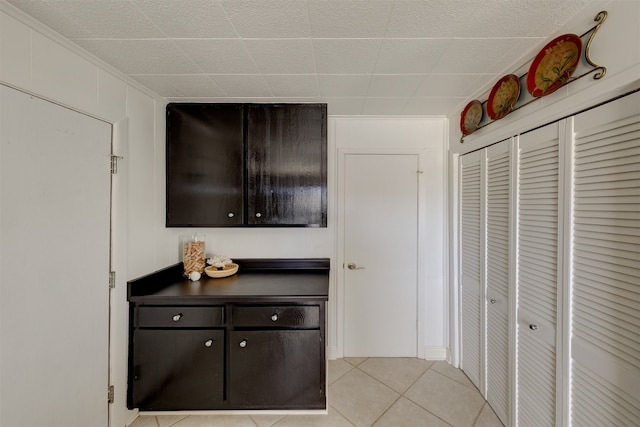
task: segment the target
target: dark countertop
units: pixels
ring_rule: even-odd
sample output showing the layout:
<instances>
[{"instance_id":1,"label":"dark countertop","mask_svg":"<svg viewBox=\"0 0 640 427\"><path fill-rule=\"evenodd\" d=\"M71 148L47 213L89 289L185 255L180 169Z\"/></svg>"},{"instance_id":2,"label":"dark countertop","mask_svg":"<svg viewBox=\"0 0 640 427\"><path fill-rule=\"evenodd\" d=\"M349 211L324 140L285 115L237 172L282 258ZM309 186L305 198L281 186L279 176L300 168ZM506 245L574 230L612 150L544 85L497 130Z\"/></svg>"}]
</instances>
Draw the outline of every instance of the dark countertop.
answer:
<instances>
[{"instance_id":1,"label":"dark countertop","mask_svg":"<svg viewBox=\"0 0 640 427\"><path fill-rule=\"evenodd\" d=\"M203 304L227 302L275 302L298 301L327 301L329 286L329 259L238 259L233 261L240 266L238 273L230 277L214 279L205 275L198 281L193 282L183 276L182 262L128 282L128 301L143 304Z\"/></svg>"}]
</instances>

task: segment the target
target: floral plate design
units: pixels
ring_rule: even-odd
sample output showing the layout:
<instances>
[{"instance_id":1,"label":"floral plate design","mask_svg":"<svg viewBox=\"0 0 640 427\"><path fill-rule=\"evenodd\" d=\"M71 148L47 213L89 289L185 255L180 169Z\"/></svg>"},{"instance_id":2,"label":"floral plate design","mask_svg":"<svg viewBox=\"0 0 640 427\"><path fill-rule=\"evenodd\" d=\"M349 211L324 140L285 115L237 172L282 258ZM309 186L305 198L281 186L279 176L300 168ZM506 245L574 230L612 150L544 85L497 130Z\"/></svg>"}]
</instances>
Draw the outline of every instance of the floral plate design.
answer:
<instances>
[{"instance_id":1,"label":"floral plate design","mask_svg":"<svg viewBox=\"0 0 640 427\"><path fill-rule=\"evenodd\" d=\"M572 34L566 34L558 37L551 41L540 51L531 64L527 77L527 89L530 94L535 97L541 97L552 93L561 87L568 81L575 71L579 63L582 50L582 42L579 36Z\"/></svg>"},{"instance_id":2,"label":"floral plate design","mask_svg":"<svg viewBox=\"0 0 640 427\"><path fill-rule=\"evenodd\" d=\"M490 93L487 103L487 113L492 120L498 120L510 113L518 100L520 95L521 85L518 76L510 74L501 78L493 87Z\"/></svg>"},{"instance_id":3,"label":"floral plate design","mask_svg":"<svg viewBox=\"0 0 640 427\"><path fill-rule=\"evenodd\" d=\"M474 101L469 102L462 112L460 122L460 128L464 136L465 135L469 135L475 131L478 127L482 119L483 115L483 108L481 102L477 100L472 100Z\"/></svg>"}]
</instances>

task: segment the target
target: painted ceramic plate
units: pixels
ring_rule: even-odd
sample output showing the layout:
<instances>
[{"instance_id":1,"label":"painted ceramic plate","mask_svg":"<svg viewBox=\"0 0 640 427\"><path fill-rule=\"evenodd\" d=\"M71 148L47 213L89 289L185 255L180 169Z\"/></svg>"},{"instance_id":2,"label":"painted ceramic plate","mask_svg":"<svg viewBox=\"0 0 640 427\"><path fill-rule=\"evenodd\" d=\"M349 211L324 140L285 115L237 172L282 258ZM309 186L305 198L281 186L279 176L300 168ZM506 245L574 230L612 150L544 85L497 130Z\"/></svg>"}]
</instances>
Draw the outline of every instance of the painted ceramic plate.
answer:
<instances>
[{"instance_id":1,"label":"painted ceramic plate","mask_svg":"<svg viewBox=\"0 0 640 427\"><path fill-rule=\"evenodd\" d=\"M566 34L556 38L550 42L540 51L531 64L527 77L527 89L530 94L535 97L541 97L554 92L567 82L575 71L579 63L582 50L582 42L579 36L572 34Z\"/></svg>"},{"instance_id":2,"label":"painted ceramic plate","mask_svg":"<svg viewBox=\"0 0 640 427\"><path fill-rule=\"evenodd\" d=\"M469 102L461 114L460 127L463 135L468 135L474 132L478 127L482 119L483 115L483 108L481 102L477 100L472 100L474 101Z\"/></svg>"},{"instance_id":3,"label":"painted ceramic plate","mask_svg":"<svg viewBox=\"0 0 640 427\"><path fill-rule=\"evenodd\" d=\"M497 120L502 118L508 114L512 110L520 96L521 85L518 76L510 74L503 77L495 84L490 93L487 103L487 113L492 120Z\"/></svg>"}]
</instances>

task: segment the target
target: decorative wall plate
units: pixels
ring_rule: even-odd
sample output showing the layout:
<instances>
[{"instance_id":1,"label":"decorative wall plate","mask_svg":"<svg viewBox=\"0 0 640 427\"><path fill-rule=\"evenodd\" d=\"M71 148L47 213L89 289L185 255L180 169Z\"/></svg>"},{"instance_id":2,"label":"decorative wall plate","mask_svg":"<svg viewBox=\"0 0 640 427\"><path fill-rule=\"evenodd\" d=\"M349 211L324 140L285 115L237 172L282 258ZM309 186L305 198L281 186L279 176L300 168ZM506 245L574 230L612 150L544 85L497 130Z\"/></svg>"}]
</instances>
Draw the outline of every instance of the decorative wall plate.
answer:
<instances>
[{"instance_id":1,"label":"decorative wall plate","mask_svg":"<svg viewBox=\"0 0 640 427\"><path fill-rule=\"evenodd\" d=\"M483 115L483 109L482 104L479 100L474 100L469 102L462 112L460 122L460 128L464 136L465 135L469 135L475 131L478 127L482 119Z\"/></svg>"},{"instance_id":2,"label":"decorative wall plate","mask_svg":"<svg viewBox=\"0 0 640 427\"><path fill-rule=\"evenodd\" d=\"M535 97L541 97L552 93L558 89L568 81L578 66L582 50L582 42L579 36L572 34L566 34L556 38L550 42L540 51L531 64L527 77L527 89L530 94Z\"/></svg>"},{"instance_id":3,"label":"decorative wall plate","mask_svg":"<svg viewBox=\"0 0 640 427\"><path fill-rule=\"evenodd\" d=\"M497 120L502 118L508 114L512 110L520 96L521 85L518 76L510 74L501 78L493 87L490 93L487 103L487 113L492 120Z\"/></svg>"}]
</instances>

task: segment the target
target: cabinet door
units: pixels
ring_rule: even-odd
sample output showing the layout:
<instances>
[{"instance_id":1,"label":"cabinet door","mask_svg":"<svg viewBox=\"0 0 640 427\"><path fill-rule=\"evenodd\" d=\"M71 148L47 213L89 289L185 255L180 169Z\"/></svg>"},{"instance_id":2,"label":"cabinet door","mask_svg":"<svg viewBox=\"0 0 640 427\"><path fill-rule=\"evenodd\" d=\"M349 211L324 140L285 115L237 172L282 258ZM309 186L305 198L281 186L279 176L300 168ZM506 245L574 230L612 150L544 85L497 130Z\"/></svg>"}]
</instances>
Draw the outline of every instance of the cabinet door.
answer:
<instances>
[{"instance_id":1,"label":"cabinet door","mask_svg":"<svg viewBox=\"0 0 640 427\"><path fill-rule=\"evenodd\" d=\"M559 147L558 124L553 124L519 137L519 189L517 271L518 336L517 343L517 414L519 426L556 426L556 370L557 362L556 341L558 285L560 270L558 265L559 253Z\"/></svg>"},{"instance_id":2,"label":"cabinet door","mask_svg":"<svg viewBox=\"0 0 640 427\"><path fill-rule=\"evenodd\" d=\"M571 325L570 341L571 347L571 422L573 426L594 425L639 426L640 420L640 93L575 116L574 176L573 237L571 244L574 249L572 262Z\"/></svg>"},{"instance_id":3,"label":"cabinet door","mask_svg":"<svg viewBox=\"0 0 640 427\"><path fill-rule=\"evenodd\" d=\"M327 163L326 140L326 104L262 104L247 106L247 158L248 180L247 206L248 224L257 225L275 225L326 226L326 203Z\"/></svg>"},{"instance_id":4,"label":"cabinet door","mask_svg":"<svg viewBox=\"0 0 640 427\"><path fill-rule=\"evenodd\" d=\"M481 327L483 311L481 301L484 294L482 272L485 264L482 262L483 252L481 245L484 232L481 194L484 187L481 181L481 164L480 151L461 157L461 164L461 269L461 368L479 389L481 388L480 378L482 373L483 357L481 350L483 343L482 335L483 331Z\"/></svg>"},{"instance_id":5,"label":"cabinet door","mask_svg":"<svg viewBox=\"0 0 640 427\"><path fill-rule=\"evenodd\" d=\"M510 186L511 178L510 141L504 141L487 149L486 167L487 171L486 210L486 330L486 398L504 425L509 425L510 394L509 319L510 247L510 211L511 195Z\"/></svg>"},{"instance_id":6,"label":"cabinet door","mask_svg":"<svg viewBox=\"0 0 640 427\"><path fill-rule=\"evenodd\" d=\"M167 109L167 172L167 207L166 226L220 226L241 225L243 221L243 172L244 168L243 137L243 106L239 104L168 104Z\"/></svg>"},{"instance_id":7,"label":"cabinet door","mask_svg":"<svg viewBox=\"0 0 640 427\"><path fill-rule=\"evenodd\" d=\"M271 408L286 409L303 409L325 408L324 373L324 360L321 345L321 335L319 330L265 330L261 331L231 331L230 348L230 384L229 388L231 409L267 409Z\"/></svg>"},{"instance_id":8,"label":"cabinet door","mask_svg":"<svg viewBox=\"0 0 640 427\"><path fill-rule=\"evenodd\" d=\"M151 329L134 331L133 348L132 401L129 406L147 410L170 410L213 409L218 408L223 404L224 382L224 330Z\"/></svg>"}]
</instances>

